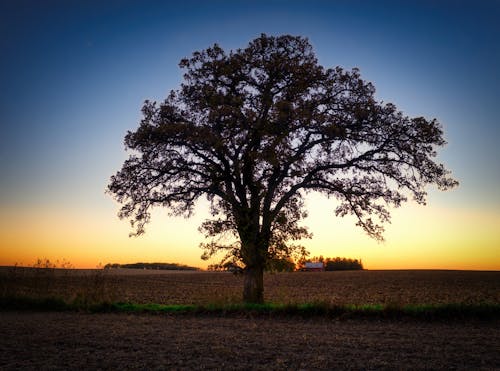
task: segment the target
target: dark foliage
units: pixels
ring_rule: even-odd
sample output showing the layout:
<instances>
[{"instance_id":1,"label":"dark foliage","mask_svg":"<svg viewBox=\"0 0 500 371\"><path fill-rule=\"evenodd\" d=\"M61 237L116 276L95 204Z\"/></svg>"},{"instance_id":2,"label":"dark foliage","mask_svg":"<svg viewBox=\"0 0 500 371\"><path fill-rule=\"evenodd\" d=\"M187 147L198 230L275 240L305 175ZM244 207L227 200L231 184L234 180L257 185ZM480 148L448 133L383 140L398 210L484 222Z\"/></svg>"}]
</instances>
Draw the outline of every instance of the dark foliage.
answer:
<instances>
[{"instance_id":1,"label":"dark foliage","mask_svg":"<svg viewBox=\"0 0 500 371\"><path fill-rule=\"evenodd\" d=\"M266 265L265 270L269 272L292 272L296 270L296 266L295 262L291 259L289 258L283 258L281 259L276 259L268 260L267 264Z\"/></svg>"},{"instance_id":2,"label":"dark foliage","mask_svg":"<svg viewBox=\"0 0 500 371\"><path fill-rule=\"evenodd\" d=\"M196 200L205 195L210 202L213 219L205 221L199 229L212 241L202 244L205 259L223 251L223 262L231 261L245 269L244 297L247 301L263 302L262 272L269 260L291 257L296 261L305 255L305 248L293 242L312 235L298 222L306 216L303 199L306 192L315 191L338 199L340 203L335 212L336 216L355 215L358 225L371 237L382 240L383 224L390 221L389 206L398 207L410 197L420 203L425 203L425 185L434 184L443 191L457 184L441 164L434 162L436 148L445 144L441 127L437 120L406 116L392 104L379 102L374 98L375 88L371 83L362 80L358 69L324 68L319 64L307 39L288 35L273 37L262 34L245 48L227 53L217 45L194 54L179 63L185 71L184 83L161 103L146 101L142 110L144 116L137 130L126 135L125 145L132 152L120 171L111 178L108 190L122 206L119 217L130 219L137 235L144 233L145 224L149 222L151 207L166 206L173 215L191 216Z\"/></svg>"},{"instance_id":3,"label":"dark foliage","mask_svg":"<svg viewBox=\"0 0 500 371\"><path fill-rule=\"evenodd\" d=\"M276 258L274 259L268 259L265 266L264 271L276 273L277 272L292 272L296 270L296 264L292 259L288 258ZM212 264L207 267L207 270L212 271L227 271L238 274L243 272L242 266L231 261L229 261L222 264Z\"/></svg>"},{"instance_id":4,"label":"dark foliage","mask_svg":"<svg viewBox=\"0 0 500 371\"><path fill-rule=\"evenodd\" d=\"M123 264L113 263L109 263L104 266L105 269L114 268L142 269L163 270L191 270L189 271L199 270L199 268L187 266L182 264L172 263L145 263L139 262L137 263Z\"/></svg>"},{"instance_id":5,"label":"dark foliage","mask_svg":"<svg viewBox=\"0 0 500 371\"><path fill-rule=\"evenodd\" d=\"M327 257L326 258L321 255L319 256L315 256L311 258L306 259L302 259L298 264L298 269L304 269L305 262L319 262L323 263L324 269L326 271L349 270L363 270L364 268L361 259L354 259L342 257L337 257L333 258Z\"/></svg>"},{"instance_id":6,"label":"dark foliage","mask_svg":"<svg viewBox=\"0 0 500 371\"><path fill-rule=\"evenodd\" d=\"M337 257L335 258L329 258L325 259L325 271L348 270L363 270L363 265L361 260L356 259L344 258Z\"/></svg>"}]
</instances>

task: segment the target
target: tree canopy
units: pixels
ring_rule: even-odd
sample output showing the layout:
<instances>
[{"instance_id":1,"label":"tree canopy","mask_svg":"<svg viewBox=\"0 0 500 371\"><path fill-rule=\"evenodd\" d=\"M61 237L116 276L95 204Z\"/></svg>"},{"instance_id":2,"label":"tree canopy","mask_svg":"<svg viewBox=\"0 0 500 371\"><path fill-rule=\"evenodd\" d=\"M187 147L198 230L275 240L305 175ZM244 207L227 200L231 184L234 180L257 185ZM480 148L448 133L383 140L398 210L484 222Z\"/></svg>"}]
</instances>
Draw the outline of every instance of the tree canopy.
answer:
<instances>
[{"instance_id":1,"label":"tree canopy","mask_svg":"<svg viewBox=\"0 0 500 371\"><path fill-rule=\"evenodd\" d=\"M433 184L443 191L457 184L443 165L435 162L436 148L445 145L442 128L436 119L406 116L392 104L376 101L374 85L361 79L359 69L325 68L319 64L307 38L286 35L276 37L263 34L245 48L227 52L216 44L180 61L180 67L185 71L184 82L161 103L146 101L142 109L143 117L137 130L126 134L125 145L132 152L120 171L111 178L108 190L122 206L119 217L130 219L136 235L143 234L153 206L167 207L173 215L191 216L196 200L205 195L210 202L212 219L205 221L200 228L210 242L202 243L205 259L223 251L223 260L240 264L245 273L244 296L245 301L263 301L262 271L267 261L307 253L296 241L310 237L308 230L299 223L307 215L304 205L304 194L314 191L340 200L335 212L337 216L354 215L358 224L371 238L382 239L383 224L390 221L389 208L399 206L410 197L420 204L426 203L426 185Z\"/></svg>"}]
</instances>

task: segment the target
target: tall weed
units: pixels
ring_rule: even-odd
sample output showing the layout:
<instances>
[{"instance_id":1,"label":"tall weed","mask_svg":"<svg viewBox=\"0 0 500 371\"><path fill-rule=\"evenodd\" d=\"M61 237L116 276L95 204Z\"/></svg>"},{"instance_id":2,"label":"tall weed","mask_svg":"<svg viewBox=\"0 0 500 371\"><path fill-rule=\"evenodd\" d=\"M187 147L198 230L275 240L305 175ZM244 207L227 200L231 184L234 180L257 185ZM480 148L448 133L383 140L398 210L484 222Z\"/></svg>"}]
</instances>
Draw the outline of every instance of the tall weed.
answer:
<instances>
[{"instance_id":1,"label":"tall weed","mask_svg":"<svg viewBox=\"0 0 500 371\"><path fill-rule=\"evenodd\" d=\"M80 307L88 306L112 301L114 296L109 284L107 271L101 267L85 272L75 270L67 260L52 262L48 259L38 259L31 267L21 267L17 265L0 270L0 297L3 302L14 301L19 302L19 299L50 300L58 300L70 304L75 304Z\"/></svg>"}]
</instances>

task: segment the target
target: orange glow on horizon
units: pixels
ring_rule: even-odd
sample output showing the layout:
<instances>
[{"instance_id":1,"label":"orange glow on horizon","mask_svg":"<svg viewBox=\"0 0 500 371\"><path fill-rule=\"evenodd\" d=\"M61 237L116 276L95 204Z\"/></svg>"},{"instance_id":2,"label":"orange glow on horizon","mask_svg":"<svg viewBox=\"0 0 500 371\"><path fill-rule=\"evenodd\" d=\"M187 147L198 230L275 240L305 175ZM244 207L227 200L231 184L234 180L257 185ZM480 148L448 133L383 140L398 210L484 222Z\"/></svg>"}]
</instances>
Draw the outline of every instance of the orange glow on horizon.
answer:
<instances>
[{"instance_id":1,"label":"orange glow on horizon","mask_svg":"<svg viewBox=\"0 0 500 371\"><path fill-rule=\"evenodd\" d=\"M76 211L54 208L24 210L9 210L0 214L1 232L0 265L33 265L39 257L53 262L66 260L76 268L92 268L109 263L164 262L184 264L204 268L211 263L200 259L201 251L198 246L203 239L197 228L207 215L204 204L200 204L193 219L169 218L164 210L155 211L144 236L133 238L127 237L130 230L128 223L117 219L115 205L103 210ZM302 241L313 256L361 258L366 269L449 269L500 270L500 237L496 228L500 223L500 216L494 213L455 209L450 209L410 204L393 211L393 222L386 227L386 242L378 243L367 237L355 224L352 218L336 218L332 213L335 203L318 196L308 198L309 217L303 222L313 233L313 239Z\"/></svg>"}]
</instances>

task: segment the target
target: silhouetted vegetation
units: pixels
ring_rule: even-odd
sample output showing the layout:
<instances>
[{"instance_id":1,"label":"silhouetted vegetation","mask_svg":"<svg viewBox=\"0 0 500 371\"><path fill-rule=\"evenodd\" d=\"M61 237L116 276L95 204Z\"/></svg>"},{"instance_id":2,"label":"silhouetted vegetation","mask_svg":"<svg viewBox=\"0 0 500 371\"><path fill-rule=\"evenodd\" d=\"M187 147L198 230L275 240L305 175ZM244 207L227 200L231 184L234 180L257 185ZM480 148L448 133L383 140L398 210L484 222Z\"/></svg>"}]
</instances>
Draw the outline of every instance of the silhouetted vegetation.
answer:
<instances>
[{"instance_id":1,"label":"silhouetted vegetation","mask_svg":"<svg viewBox=\"0 0 500 371\"><path fill-rule=\"evenodd\" d=\"M423 204L426 199L426 186L432 184L443 191L458 184L443 166L435 161L436 149L446 143L438 120L404 116L393 104L376 101L374 85L362 79L358 69L324 68L319 63L307 38L288 35L274 37L263 34L245 48L226 52L217 44L180 61L180 65L184 70L184 80L179 89L173 91L160 103L146 101L142 109L143 117L137 130L128 132L124 142L132 153L119 172L112 177L107 190L122 206L118 217L130 219L136 235L142 234L155 206L168 207L173 214L190 216L198 198L207 197L213 219L204 221L200 229L210 241L202 244L205 260L217 255L222 256L221 263L237 261L245 276L243 294L245 302L263 303L263 274L270 261L291 258L297 260L305 255L305 248L295 242L312 236L300 223L307 214L303 196L312 191L339 199L336 216L353 215L362 229L371 237L382 240L383 226L390 218L389 206L399 206L409 198Z\"/></svg>"},{"instance_id":2,"label":"silhouetted vegetation","mask_svg":"<svg viewBox=\"0 0 500 371\"><path fill-rule=\"evenodd\" d=\"M299 262L299 270L304 268L305 262L318 262L323 263L324 271L333 271L356 270L363 270L364 268L361 259L354 259L342 257L337 257L333 258L327 257L326 258L320 255L308 259L304 259Z\"/></svg>"},{"instance_id":3,"label":"silhouetted vegetation","mask_svg":"<svg viewBox=\"0 0 500 371\"><path fill-rule=\"evenodd\" d=\"M109 287L106 271L100 268L85 271L76 277L74 273L72 264L64 260L53 262L48 259L39 259L30 267L21 267L15 266L6 268L0 271L0 297L4 303L10 301L20 302L27 301L32 301L40 303L60 303L61 301L81 306L92 305L96 303L109 302L114 301L114 293ZM72 285L72 289L69 293L65 288Z\"/></svg>"},{"instance_id":4,"label":"silhouetted vegetation","mask_svg":"<svg viewBox=\"0 0 500 371\"><path fill-rule=\"evenodd\" d=\"M280 259L277 258L273 259L269 259L266 264L265 269L266 272L292 272L296 270L296 264L292 259L288 258L282 258ZM222 264L214 264L208 265L207 270L210 271L226 271L231 272L237 274L243 273L244 268L238 262L230 261Z\"/></svg>"},{"instance_id":5,"label":"silhouetted vegetation","mask_svg":"<svg viewBox=\"0 0 500 371\"><path fill-rule=\"evenodd\" d=\"M294 261L290 258L280 258L282 259L275 258L277 259L272 259L267 261L266 268L264 269L268 272L292 272L296 270L296 265Z\"/></svg>"},{"instance_id":6,"label":"silhouetted vegetation","mask_svg":"<svg viewBox=\"0 0 500 371\"><path fill-rule=\"evenodd\" d=\"M212 264L208 265L207 270L210 271L215 271L230 272L236 274L240 274L243 272L243 268L237 262L229 261L228 261L221 264Z\"/></svg>"},{"instance_id":7,"label":"silhouetted vegetation","mask_svg":"<svg viewBox=\"0 0 500 371\"><path fill-rule=\"evenodd\" d=\"M337 257L335 258L327 258L324 263L326 271L349 270L363 270L363 265L361 260L356 259L344 258Z\"/></svg>"},{"instance_id":8,"label":"silhouetted vegetation","mask_svg":"<svg viewBox=\"0 0 500 371\"><path fill-rule=\"evenodd\" d=\"M116 268L140 269L151 270L180 270L195 271L200 270L200 268L188 266L188 265L173 263L145 263L139 262L137 263L123 264L113 263L109 263L104 266L105 269Z\"/></svg>"}]
</instances>

